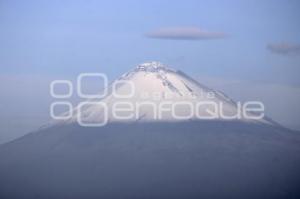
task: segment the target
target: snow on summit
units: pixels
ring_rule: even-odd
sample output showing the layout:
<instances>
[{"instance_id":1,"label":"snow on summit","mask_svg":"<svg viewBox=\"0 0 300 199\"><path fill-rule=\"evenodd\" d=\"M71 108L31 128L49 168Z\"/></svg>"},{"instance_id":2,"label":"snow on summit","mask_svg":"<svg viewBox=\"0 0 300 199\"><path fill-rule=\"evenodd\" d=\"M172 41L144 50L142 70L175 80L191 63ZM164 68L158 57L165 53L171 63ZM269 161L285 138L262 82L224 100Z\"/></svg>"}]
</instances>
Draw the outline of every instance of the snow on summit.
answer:
<instances>
[{"instance_id":1,"label":"snow on summit","mask_svg":"<svg viewBox=\"0 0 300 199\"><path fill-rule=\"evenodd\" d=\"M81 121L95 123L105 120L108 122L130 122L153 121L173 121L208 119L234 119L240 109L238 105L224 94L218 91L213 90L199 83L181 71L174 70L166 66L159 62L149 62L140 64L111 83L107 89L107 95L101 99L91 99L83 105L78 107L74 110L72 118L68 122L78 121L79 116ZM243 118L238 118L244 121L251 121L251 120ZM263 119L260 119L260 122L267 122Z\"/></svg>"}]
</instances>

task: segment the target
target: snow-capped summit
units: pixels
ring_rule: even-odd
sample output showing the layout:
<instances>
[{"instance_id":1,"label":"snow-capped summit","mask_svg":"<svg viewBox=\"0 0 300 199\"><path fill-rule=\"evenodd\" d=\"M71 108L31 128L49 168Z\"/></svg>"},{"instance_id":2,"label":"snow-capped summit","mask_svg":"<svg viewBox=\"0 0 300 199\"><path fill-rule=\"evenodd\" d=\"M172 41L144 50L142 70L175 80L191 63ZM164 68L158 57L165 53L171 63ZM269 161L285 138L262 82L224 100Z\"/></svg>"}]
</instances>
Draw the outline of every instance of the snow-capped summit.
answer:
<instances>
[{"instance_id":1,"label":"snow-capped summit","mask_svg":"<svg viewBox=\"0 0 300 199\"><path fill-rule=\"evenodd\" d=\"M161 63L156 61L151 61L153 62L148 62L140 64L136 67L135 71L141 71L154 72L164 71L168 71L172 70L170 69Z\"/></svg>"},{"instance_id":2,"label":"snow-capped summit","mask_svg":"<svg viewBox=\"0 0 300 199\"><path fill-rule=\"evenodd\" d=\"M231 120L240 119L241 121L270 123L264 119L260 119L256 121L248 118L243 118L241 108L238 104L224 94L202 85L181 71L177 71L165 66L159 62L148 62L140 64L132 70L124 74L113 82L106 88L107 94L103 99L91 99L87 102L82 103L76 108L68 122L74 122L78 121L86 123L98 123L99 121L116 122L132 122L155 121L170 121L174 122L188 120L192 121L205 119L206 120Z\"/></svg>"}]
</instances>

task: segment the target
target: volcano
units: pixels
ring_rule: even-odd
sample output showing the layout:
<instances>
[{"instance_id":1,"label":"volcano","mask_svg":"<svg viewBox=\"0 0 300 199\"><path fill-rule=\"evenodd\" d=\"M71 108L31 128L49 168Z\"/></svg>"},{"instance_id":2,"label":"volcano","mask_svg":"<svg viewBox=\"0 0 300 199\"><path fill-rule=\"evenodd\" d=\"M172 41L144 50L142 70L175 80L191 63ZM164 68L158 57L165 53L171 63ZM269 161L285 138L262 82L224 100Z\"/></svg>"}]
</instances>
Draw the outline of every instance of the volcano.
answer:
<instances>
[{"instance_id":1,"label":"volcano","mask_svg":"<svg viewBox=\"0 0 300 199\"><path fill-rule=\"evenodd\" d=\"M209 88L199 83L181 71L176 71L165 66L158 62L142 63L135 68L114 81L108 87L104 89L104 94L97 98L90 98L79 105L72 113L72 117L66 120L60 121L64 124L78 122L84 125L96 126L100 123L123 122L131 123L142 122L159 122L166 121L171 122L205 120L237 120L245 122L265 123L272 125L278 125L266 117L262 117L258 118L253 112L249 112L246 116L241 114L243 113L241 105L235 102L223 93Z\"/></svg>"},{"instance_id":2,"label":"volcano","mask_svg":"<svg viewBox=\"0 0 300 199\"><path fill-rule=\"evenodd\" d=\"M58 121L54 121L33 132L13 141L0 146L0 198L96 198L198 198L299 198L300 170L300 133L281 126L266 116L258 117L258 112L250 111L247 116L235 117L240 112L241 106L221 92L209 88L197 82L181 71L175 71L155 61L139 65L113 82L106 88L104 97L90 99L76 107L69 118Z\"/></svg>"}]
</instances>

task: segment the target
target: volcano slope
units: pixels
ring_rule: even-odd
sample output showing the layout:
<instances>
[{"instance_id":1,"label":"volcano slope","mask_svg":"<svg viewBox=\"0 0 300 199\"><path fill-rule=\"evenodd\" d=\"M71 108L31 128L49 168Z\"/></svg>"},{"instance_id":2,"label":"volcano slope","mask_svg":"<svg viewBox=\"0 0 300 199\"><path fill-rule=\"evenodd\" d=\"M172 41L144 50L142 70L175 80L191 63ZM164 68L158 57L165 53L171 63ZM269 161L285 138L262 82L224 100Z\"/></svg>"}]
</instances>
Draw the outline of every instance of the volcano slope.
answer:
<instances>
[{"instance_id":1,"label":"volcano slope","mask_svg":"<svg viewBox=\"0 0 300 199\"><path fill-rule=\"evenodd\" d=\"M264 124L248 123L237 121L204 121L190 122L186 121L176 123L160 122L138 123L112 123L102 127L92 128L82 127L76 124L58 125L43 129L6 144L0 146L0 198L4 199L9 198L61 198L65 199L90 198L215 198L299 198L300 172L300 138L299 133L281 127Z\"/></svg>"}]
</instances>

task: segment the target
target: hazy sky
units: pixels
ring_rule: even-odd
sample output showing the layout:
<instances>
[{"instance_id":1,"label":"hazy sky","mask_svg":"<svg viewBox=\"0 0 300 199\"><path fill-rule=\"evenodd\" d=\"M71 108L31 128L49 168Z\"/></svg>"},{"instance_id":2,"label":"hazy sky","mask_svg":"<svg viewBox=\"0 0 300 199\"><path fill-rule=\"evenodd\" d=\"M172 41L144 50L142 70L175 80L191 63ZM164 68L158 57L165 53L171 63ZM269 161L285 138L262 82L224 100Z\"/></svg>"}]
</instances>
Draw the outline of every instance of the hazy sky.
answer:
<instances>
[{"instance_id":1,"label":"hazy sky","mask_svg":"<svg viewBox=\"0 0 300 199\"><path fill-rule=\"evenodd\" d=\"M300 24L299 1L286 0L226 1L217 0L201 1L165 1L161 0L141 1L97 1L85 0L79 1L71 0L67 1L57 0L46 1L40 0L32 1L0 0L0 64L1 96L0 107L2 122L1 127L2 135L10 133L10 126L5 124L8 119L13 127L15 123L5 116L10 115L23 115L25 126L30 114L37 115L35 111L28 108L23 111L25 102L31 107L38 102L42 105L39 109L46 110L48 102L43 95L48 95L48 84L52 77L73 77L82 72L103 72L108 74L112 79L127 71L139 63L151 60L157 60L173 67L184 71L200 81L203 80L230 92L237 98L254 97L264 98L272 111L268 110L272 117L292 127L300 129L300 111L297 105L300 98ZM283 104L282 99L286 99L287 105ZM290 110L283 114L281 109ZM36 119L31 122L37 125Z\"/></svg>"}]
</instances>

